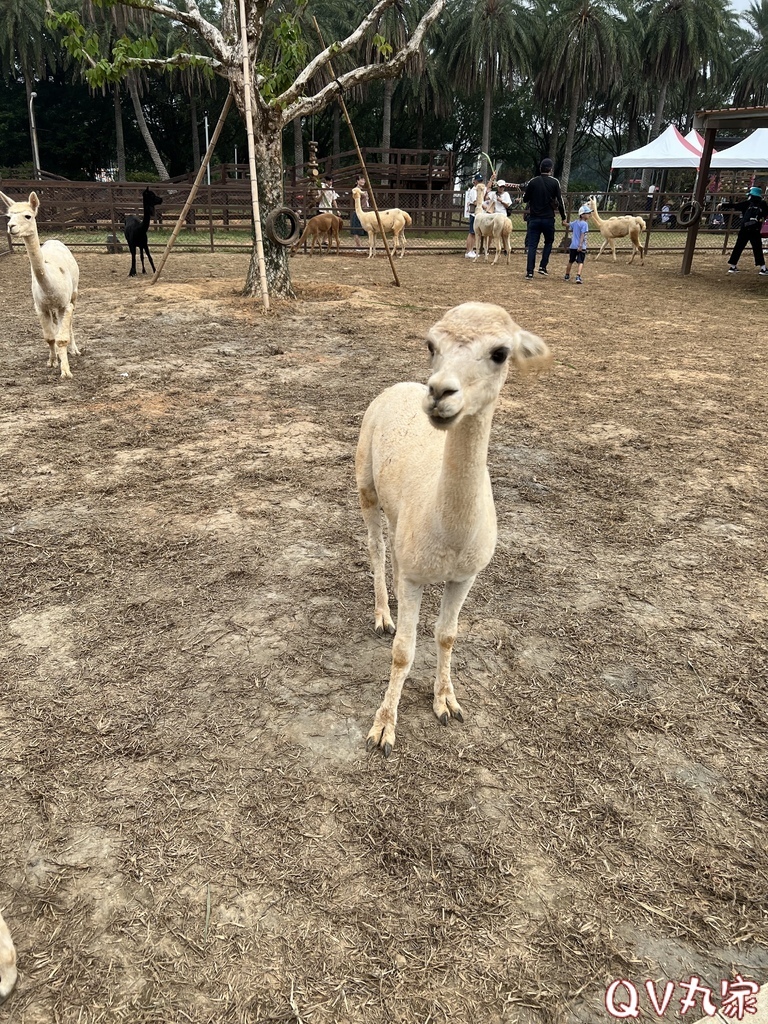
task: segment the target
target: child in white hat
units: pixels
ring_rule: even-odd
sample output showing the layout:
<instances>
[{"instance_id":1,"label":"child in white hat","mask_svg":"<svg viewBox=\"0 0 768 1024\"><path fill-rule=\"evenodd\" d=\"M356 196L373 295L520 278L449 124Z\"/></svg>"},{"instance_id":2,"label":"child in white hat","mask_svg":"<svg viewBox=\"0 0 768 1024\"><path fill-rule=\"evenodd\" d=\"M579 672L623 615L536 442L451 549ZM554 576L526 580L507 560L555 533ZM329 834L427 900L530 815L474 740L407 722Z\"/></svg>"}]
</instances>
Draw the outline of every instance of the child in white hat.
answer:
<instances>
[{"instance_id":1,"label":"child in white hat","mask_svg":"<svg viewBox=\"0 0 768 1024\"><path fill-rule=\"evenodd\" d=\"M569 249L569 263L563 280L569 281L574 263L578 265L575 283L580 285L583 283L582 276L586 253L587 244L588 220L591 213L591 208L588 204L584 204L579 209L578 219L569 224L572 237Z\"/></svg>"}]
</instances>

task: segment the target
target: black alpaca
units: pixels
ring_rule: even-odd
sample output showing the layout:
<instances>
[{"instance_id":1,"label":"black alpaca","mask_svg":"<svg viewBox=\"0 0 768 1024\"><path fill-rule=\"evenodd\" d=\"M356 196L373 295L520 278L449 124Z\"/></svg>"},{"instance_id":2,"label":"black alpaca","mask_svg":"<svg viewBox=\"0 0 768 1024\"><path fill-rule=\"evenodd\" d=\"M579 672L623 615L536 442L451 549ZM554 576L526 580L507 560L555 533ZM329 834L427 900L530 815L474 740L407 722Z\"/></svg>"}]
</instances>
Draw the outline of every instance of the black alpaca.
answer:
<instances>
[{"instance_id":1,"label":"black alpaca","mask_svg":"<svg viewBox=\"0 0 768 1024\"><path fill-rule=\"evenodd\" d=\"M147 187L142 194L144 214L143 221L134 216L128 216L125 221L124 233L131 252L132 261L129 276L136 276L136 251L138 247L141 260L142 272L145 275L144 256L145 252L153 272L155 268L148 246L148 230L150 218L154 212L155 207L162 204L162 199L156 195Z\"/></svg>"}]
</instances>

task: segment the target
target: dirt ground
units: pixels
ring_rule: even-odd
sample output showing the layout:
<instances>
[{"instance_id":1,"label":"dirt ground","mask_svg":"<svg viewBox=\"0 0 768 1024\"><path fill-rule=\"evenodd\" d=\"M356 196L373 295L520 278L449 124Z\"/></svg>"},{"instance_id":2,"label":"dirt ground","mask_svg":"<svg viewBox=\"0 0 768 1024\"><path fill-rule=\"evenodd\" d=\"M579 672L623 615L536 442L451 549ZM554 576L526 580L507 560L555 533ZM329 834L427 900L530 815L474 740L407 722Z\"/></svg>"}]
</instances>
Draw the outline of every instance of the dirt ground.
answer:
<instances>
[{"instance_id":1,"label":"dirt ground","mask_svg":"<svg viewBox=\"0 0 768 1024\"><path fill-rule=\"evenodd\" d=\"M20 982L0 1017L21 1024L284 1022L288 1024L606 1023L605 986L622 977L639 987L641 1020L655 1020L642 984L700 977L720 1006L721 981L737 973L768 983L768 696L766 446L768 442L768 284L750 271L728 278L720 256L698 258L691 278L679 277L680 256L654 257L642 266L589 261L583 288L562 282L563 256L553 257L551 278L525 282L521 255L496 269L447 255L405 257L395 289L386 261L345 256L291 261L299 298L267 315L241 294L245 256L172 256L160 285L127 277L128 257L78 253L82 281L72 382L49 369L32 302L24 252L0 260L2 628L0 654L0 905L18 944ZM497 553L464 605L453 675L467 721L442 727L431 713L435 591L424 602L416 663L404 693L392 758L365 751L365 738L388 677L391 642L373 631L373 586L353 478L353 452L363 411L380 389L401 379L427 379L425 331L451 305L471 298L501 302L521 325L547 339L557 359L549 375L507 383L494 425L489 458L500 527ZM666 1016L680 1009L680 985Z\"/></svg>"}]
</instances>

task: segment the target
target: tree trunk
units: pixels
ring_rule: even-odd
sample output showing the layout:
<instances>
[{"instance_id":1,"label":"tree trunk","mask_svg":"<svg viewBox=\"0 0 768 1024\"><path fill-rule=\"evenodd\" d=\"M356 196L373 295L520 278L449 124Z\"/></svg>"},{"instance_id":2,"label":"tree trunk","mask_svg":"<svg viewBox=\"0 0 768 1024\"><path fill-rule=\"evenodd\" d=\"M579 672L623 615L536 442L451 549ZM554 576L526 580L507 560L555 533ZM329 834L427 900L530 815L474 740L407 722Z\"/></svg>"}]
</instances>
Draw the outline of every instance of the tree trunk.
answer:
<instances>
[{"instance_id":1,"label":"tree trunk","mask_svg":"<svg viewBox=\"0 0 768 1024\"><path fill-rule=\"evenodd\" d=\"M416 149L419 150L423 149L424 119L424 113L420 110L417 115L416 134Z\"/></svg>"},{"instance_id":2,"label":"tree trunk","mask_svg":"<svg viewBox=\"0 0 768 1024\"><path fill-rule=\"evenodd\" d=\"M333 168L335 173L339 171L340 143L341 111L337 102L333 107L332 120L333 133L332 146Z\"/></svg>"},{"instance_id":3,"label":"tree trunk","mask_svg":"<svg viewBox=\"0 0 768 1024\"><path fill-rule=\"evenodd\" d=\"M199 169L202 161L198 125L198 117L196 96L193 90L190 93L190 116L192 136L193 162L193 169L196 173Z\"/></svg>"},{"instance_id":4,"label":"tree trunk","mask_svg":"<svg viewBox=\"0 0 768 1024\"><path fill-rule=\"evenodd\" d=\"M288 251L286 247L272 243L267 237L265 223L270 212L283 204L282 143L282 134L280 122L259 113L254 96L254 140L256 171L259 190L259 205L269 297L294 298L289 269ZM251 296L260 296L261 290L258 257L254 241L244 293ZM243 102L242 91L238 96L238 105Z\"/></svg>"},{"instance_id":5,"label":"tree trunk","mask_svg":"<svg viewBox=\"0 0 768 1024\"><path fill-rule=\"evenodd\" d=\"M668 82L665 81L661 86L659 91L657 103L654 115L654 119L649 142L657 138L660 132L668 87ZM647 168L643 170L641 181L641 189L647 190L652 174L652 170Z\"/></svg>"},{"instance_id":6,"label":"tree trunk","mask_svg":"<svg viewBox=\"0 0 768 1024\"><path fill-rule=\"evenodd\" d=\"M299 178L304 176L304 162L303 139L301 117L293 119L293 137L294 153L295 177Z\"/></svg>"},{"instance_id":7,"label":"tree trunk","mask_svg":"<svg viewBox=\"0 0 768 1024\"><path fill-rule=\"evenodd\" d=\"M575 136L576 125L578 117L579 93L577 89L573 89L571 96L571 102L567 132L563 166L560 178L561 190L564 194L567 192L570 174Z\"/></svg>"},{"instance_id":8,"label":"tree trunk","mask_svg":"<svg viewBox=\"0 0 768 1024\"><path fill-rule=\"evenodd\" d=\"M124 183L127 180L126 169L126 160L125 145L119 82L115 84L113 88L114 100L115 122L117 161L117 180Z\"/></svg>"},{"instance_id":9,"label":"tree trunk","mask_svg":"<svg viewBox=\"0 0 768 1024\"><path fill-rule=\"evenodd\" d=\"M170 175L165 167L149 131L141 106L135 75L130 73L126 78L139 128L160 179L164 181L169 179Z\"/></svg>"},{"instance_id":10,"label":"tree trunk","mask_svg":"<svg viewBox=\"0 0 768 1024\"><path fill-rule=\"evenodd\" d=\"M486 79L484 99L483 121L482 132L482 151L490 156L491 119L493 90L493 79L490 64L486 73ZM486 173L490 175L492 169L488 169ZM484 173L487 169L483 168Z\"/></svg>"},{"instance_id":11,"label":"tree trunk","mask_svg":"<svg viewBox=\"0 0 768 1024\"><path fill-rule=\"evenodd\" d=\"M557 154L560 130L560 124L562 104L559 100L554 105L553 118L548 155L555 165L557 162Z\"/></svg>"},{"instance_id":12,"label":"tree trunk","mask_svg":"<svg viewBox=\"0 0 768 1024\"><path fill-rule=\"evenodd\" d=\"M27 114L30 119L30 140L32 156L33 172L33 177L36 179L40 177L40 168L37 164L35 149L35 139L32 127L32 121L31 117L32 103L31 95L33 90L32 87L32 74L26 67L23 72L26 95L27 107Z\"/></svg>"},{"instance_id":13,"label":"tree trunk","mask_svg":"<svg viewBox=\"0 0 768 1024\"><path fill-rule=\"evenodd\" d=\"M390 163L389 151L391 140L391 126L392 100L395 84L394 79L390 78L384 80L383 114L382 129L382 162L386 164Z\"/></svg>"}]
</instances>

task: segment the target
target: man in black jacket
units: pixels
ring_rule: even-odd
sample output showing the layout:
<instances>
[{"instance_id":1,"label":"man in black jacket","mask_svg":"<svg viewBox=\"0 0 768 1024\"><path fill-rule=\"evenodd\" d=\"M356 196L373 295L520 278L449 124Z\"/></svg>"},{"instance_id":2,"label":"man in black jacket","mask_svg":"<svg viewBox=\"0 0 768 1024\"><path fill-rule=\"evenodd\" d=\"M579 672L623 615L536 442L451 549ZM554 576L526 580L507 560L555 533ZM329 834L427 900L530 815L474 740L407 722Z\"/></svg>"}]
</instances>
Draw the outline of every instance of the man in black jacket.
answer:
<instances>
[{"instance_id":1,"label":"man in black jacket","mask_svg":"<svg viewBox=\"0 0 768 1024\"><path fill-rule=\"evenodd\" d=\"M768 216L768 205L762 197L762 191L758 186L752 186L745 200L740 202L722 203L717 208L723 210L739 210L742 215L742 221L732 253L729 259L728 273L732 274L737 272L738 261L745 247L750 244L752 248L756 266L760 268L759 272L760 276L768 276L768 269L765 264L762 248L761 226Z\"/></svg>"},{"instance_id":2,"label":"man in black jacket","mask_svg":"<svg viewBox=\"0 0 768 1024\"><path fill-rule=\"evenodd\" d=\"M548 276L548 263L555 236L555 209L559 210L563 225L568 225L559 181L552 177L553 161L546 157L540 164L540 174L529 181L524 192L523 199L530 207L527 236L527 279L533 279L538 245L543 234L544 244L538 273L543 276Z\"/></svg>"}]
</instances>

